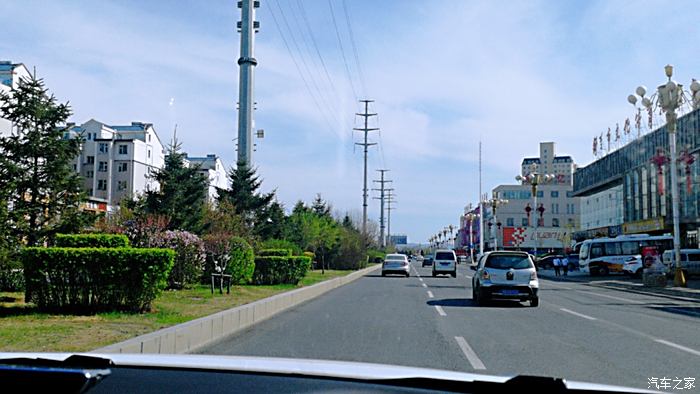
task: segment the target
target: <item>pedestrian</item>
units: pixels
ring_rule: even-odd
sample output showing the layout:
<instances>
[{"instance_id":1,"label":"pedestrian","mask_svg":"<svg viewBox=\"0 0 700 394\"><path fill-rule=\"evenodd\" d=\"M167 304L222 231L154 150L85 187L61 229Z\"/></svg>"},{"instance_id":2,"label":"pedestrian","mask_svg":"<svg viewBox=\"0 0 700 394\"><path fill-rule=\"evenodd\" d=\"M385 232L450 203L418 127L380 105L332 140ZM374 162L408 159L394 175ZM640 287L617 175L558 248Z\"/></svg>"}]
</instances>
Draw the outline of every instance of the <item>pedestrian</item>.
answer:
<instances>
[{"instance_id":1,"label":"pedestrian","mask_svg":"<svg viewBox=\"0 0 700 394\"><path fill-rule=\"evenodd\" d=\"M568 266L569 262L567 257L566 256L562 256L564 257L561 260L561 264L563 271L563 276L567 276L568 274Z\"/></svg>"},{"instance_id":2,"label":"pedestrian","mask_svg":"<svg viewBox=\"0 0 700 394\"><path fill-rule=\"evenodd\" d=\"M553 260L553 265L555 272L555 276L560 276L560 269L561 261L557 255Z\"/></svg>"}]
</instances>

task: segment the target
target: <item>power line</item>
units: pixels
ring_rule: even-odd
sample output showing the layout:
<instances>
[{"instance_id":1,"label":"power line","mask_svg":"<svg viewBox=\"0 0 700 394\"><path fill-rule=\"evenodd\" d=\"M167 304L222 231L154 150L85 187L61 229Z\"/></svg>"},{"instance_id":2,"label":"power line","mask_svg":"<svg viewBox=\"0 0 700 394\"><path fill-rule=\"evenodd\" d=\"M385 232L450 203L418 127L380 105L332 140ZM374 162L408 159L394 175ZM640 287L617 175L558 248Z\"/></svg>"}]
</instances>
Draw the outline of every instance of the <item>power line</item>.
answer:
<instances>
[{"instance_id":1,"label":"power line","mask_svg":"<svg viewBox=\"0 0 700 394\"><path fill-rule=\"evenodd\" d=\"M322 93L316 82L314 75L310 70L307 63L294 34L291 28L283 9L279 3L279 1L275 0L275 2L280 12L282 19L290 34L292 42L300 55L301 62L309 76L314 87L318 93L319 97L326 105L326 110L330 111L330 116L333 121L337 123L338 122L333 111L328 106L328 100L324 98Z\"/></svg>"},{"instance_id":2,"label":"power line","mask_svg":"<svg viewBox=\"0 0 700 394\"><path fill-rule=\"evenodd\" d=\"M342 4L349 32L350 38L351 43L359 77L362 88L362 94L368 95L362 69L360 62L356 44L355 43L354 35L347 8L345 0L342 0Z\"/></svg>"},{"instance_id":3,"label":"power line","mask_svg":"<svg viewBox=\"0 0 700 394\"><path fill-rule=\"evenodd\" d=\"M297 0L297 4L300 10L301 15L304 22L306 26L313 45L316 53L319 59L323 69L326 77L332 89L334 95L338 97L337 91L330 75L324 61L316 41L307 16L306 11L301 0Z\"/></svg>"},{"instance_id":4,"label":"power line","mask_svg":"<svg viewBox=\"0 0 700 394\"><path fill-rule=\"evenodd\" d=\"M333 8L331 0L328 0L331 15L337 38L343 60L347 74L348 79L350 83L353 95L357 101L359 96L358 96L354 85L349 67L345 54L341 38L338 27Z\"/></svg>"},{"instance_id":5,"label":"power line","mask_svg":"<svg viewBox=\"0 0 700 394\"><path fill-rule=\"evenodd\" d=\"M288 51L299 74L308 92L315 104L319 112L323 117L328 127L332 130L333 127L331 122L328 119L325 112L321 108L306 79L285 37L285 35L280 26L273 10L268 1L262 2L266 5L272 17L276 27L282 39L285 46Z\"/></svg>"}]
</instances>

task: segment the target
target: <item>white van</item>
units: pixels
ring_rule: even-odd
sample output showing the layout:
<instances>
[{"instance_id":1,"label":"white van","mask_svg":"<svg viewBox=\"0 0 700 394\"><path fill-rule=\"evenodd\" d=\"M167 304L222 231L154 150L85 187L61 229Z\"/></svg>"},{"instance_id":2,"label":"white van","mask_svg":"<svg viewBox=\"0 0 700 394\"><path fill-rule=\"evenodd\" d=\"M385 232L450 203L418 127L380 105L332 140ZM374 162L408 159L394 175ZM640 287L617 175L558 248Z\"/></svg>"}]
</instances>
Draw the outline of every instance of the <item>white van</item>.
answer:
<instances>
[{"instance_id":1,"label":"white van","mask_svg":"<svg viewBox=\"0 0 700 394\"><path fill-rule=\"evenodd\" d=\"M447 249L441 250L440 249L435 252L433 264L432 275L434 277L439 274L449 274L453 276L451 277L456 277L457 269L457 258L455 252L452 250Z\"/></svg>"},{"instance_id":2,"label":"white van","mask_svg":"<svg viewBox=\"0 0 700 394\"><path fill-rule=\"evenodd\" d=\"M680 249L681 263L681 268L686 275L700 275L700 249ZM666 266L666 272L670 274L675 273L675 266L674 249L664 251L662 256L664 265Z\"/></svg>"}]
</instances>

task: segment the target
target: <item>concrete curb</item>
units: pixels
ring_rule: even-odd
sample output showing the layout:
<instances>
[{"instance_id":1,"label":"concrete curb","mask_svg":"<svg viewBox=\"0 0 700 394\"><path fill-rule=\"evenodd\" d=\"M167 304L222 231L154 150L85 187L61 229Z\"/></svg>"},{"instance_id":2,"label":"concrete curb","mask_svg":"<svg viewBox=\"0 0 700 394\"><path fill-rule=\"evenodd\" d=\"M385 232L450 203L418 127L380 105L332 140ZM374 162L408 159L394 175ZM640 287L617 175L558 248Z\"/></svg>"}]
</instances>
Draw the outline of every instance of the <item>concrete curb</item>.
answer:
<instances>
[{"instance_id":1,"label":"concrete curb","mask_svg":"<svg viewBox=\"0 0 700 394\"><path fill-rule=\"evenodd\" d=\"M137 354L141 353L158 354L178 354L190 352L225 336L238 332L273 316L285 310L317 297L328 291L342 286L360 278L368 273L380 268L380 265L375 265L347 275L279 294L217 313L163 329L91 351L93 353L126 353Z\"/></svg>"}]
</instances>

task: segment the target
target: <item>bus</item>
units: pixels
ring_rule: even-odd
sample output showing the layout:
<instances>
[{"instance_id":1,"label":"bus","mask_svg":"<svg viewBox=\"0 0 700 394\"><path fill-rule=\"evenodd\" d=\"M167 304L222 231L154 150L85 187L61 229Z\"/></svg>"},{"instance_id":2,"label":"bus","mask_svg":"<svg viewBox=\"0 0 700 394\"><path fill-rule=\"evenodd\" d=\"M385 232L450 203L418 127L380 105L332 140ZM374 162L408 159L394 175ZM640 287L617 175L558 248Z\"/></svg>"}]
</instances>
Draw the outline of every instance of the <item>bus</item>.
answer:
<instances>
[{"instance_id":1,"label":"bus","mask_svg":"<svg viewBox=\"0 0 700 394\"><path fill-rule=\"evenodd\" d=\"M642 247L650 246L657 247L660 255L666 250L673 248L673 237L669 235L657 236L652 236L645 234L638 235L625 235L612 238L600 238L583 241L581 245L579 256L579 267L582 272L588 273L592 276L599 275L606 275L612 272L622 273L623 263L628 260L640 256Z\"/></svg>"}]
</instances>

